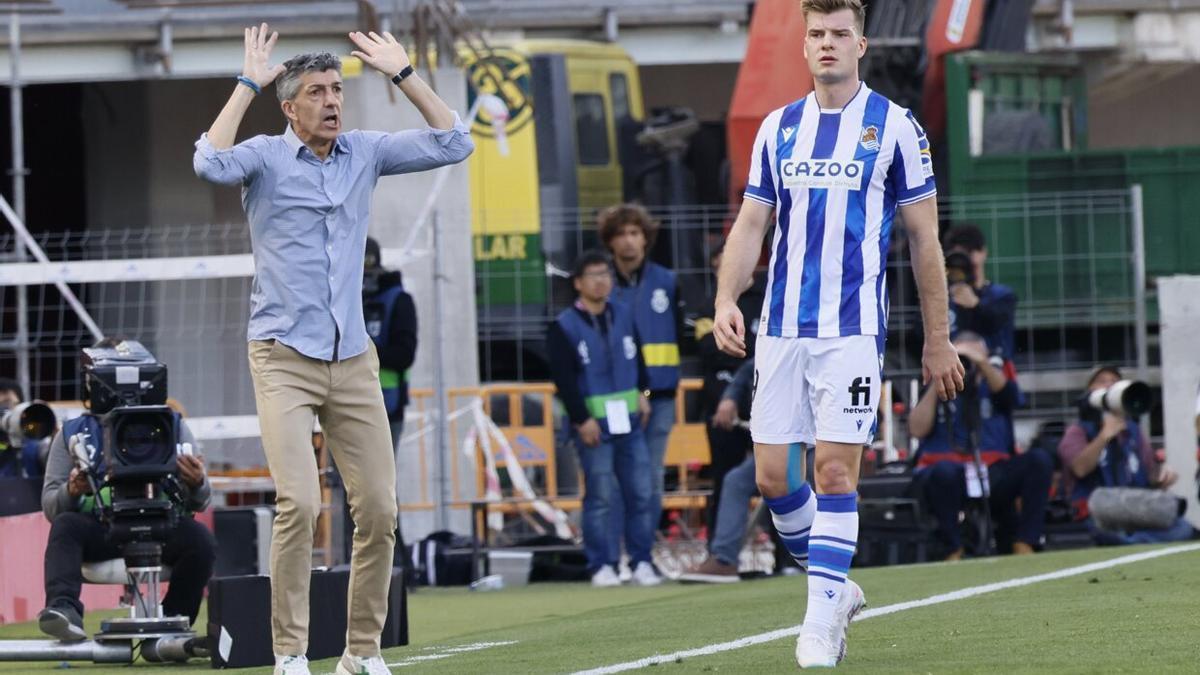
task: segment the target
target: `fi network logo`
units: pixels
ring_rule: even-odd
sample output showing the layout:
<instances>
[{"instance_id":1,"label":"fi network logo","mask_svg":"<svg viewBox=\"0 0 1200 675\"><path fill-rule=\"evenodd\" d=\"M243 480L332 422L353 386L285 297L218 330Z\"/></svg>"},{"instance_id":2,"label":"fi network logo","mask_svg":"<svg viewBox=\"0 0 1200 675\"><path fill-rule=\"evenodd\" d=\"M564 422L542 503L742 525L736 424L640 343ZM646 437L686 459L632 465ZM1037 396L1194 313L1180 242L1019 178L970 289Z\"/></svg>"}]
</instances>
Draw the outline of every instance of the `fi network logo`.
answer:
<instances>
[{"instance_id":1,"label":"fi network logo","mask_svg":"<svg viewBox=\"0 0 1200 675\"><path fill-rule=\"evenodd\" d=\"M843 412L847 414L870 414L872 411L870 407L871 397L871 377L857 377L852 382L847 390L850 395L850 406L843 409Z\"/></svg>"}]
</instances>

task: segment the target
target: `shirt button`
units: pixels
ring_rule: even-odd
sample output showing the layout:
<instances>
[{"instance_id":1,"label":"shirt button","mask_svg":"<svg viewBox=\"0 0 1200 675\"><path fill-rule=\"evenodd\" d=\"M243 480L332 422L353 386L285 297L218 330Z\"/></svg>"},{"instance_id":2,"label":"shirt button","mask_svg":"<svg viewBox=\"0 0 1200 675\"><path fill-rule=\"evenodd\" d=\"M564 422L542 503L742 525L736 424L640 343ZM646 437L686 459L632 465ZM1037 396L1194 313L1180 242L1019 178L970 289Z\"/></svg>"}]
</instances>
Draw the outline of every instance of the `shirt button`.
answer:
<instances>
[{"instance_id":1,"label":"shirt button","mask_svg":"<svg viewBox=\"0 0 1200 675\"><path fill-rule=\"evenodd\" d=\"M330 274L329 279L331 282L334 281L334 276Z\"/></svg>"}]
</instances>

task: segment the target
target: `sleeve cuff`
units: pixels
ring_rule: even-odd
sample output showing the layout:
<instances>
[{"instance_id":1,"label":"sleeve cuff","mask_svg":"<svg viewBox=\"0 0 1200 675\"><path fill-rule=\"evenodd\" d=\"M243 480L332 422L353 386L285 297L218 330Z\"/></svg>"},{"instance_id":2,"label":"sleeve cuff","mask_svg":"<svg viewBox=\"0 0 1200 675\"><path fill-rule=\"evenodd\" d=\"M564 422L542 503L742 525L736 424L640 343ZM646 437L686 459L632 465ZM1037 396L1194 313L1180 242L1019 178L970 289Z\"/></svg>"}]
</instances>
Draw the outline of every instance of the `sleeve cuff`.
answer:
<instances>
[{"instance_id":1,"label":"sleeve cuff","mask_svg":"<svg viewBox=\"0 0 1200 675\"><path fill-rule=\"evenodd\" d=\"M196 149L201 156L207 159L214 159L220 152L222 152L213 147L208 137L207 132L203 132L195 144Z\"/></svg>"},{"instance_id":2,"label":"sleeve cuff","mask_svg":"<svg viewBox=\"0 0 1200 675\"><path fill-rule=\"evenodd\" d=\"M744 193L744 197L772 207L776 206L775 200L767 197L763 197L748 190Z\"/></svg>"},{"instance_id":3,"label":"sleeve cuff","mask_svg":"<svg viewBox=\"0 0 1200 675\"><path fill-rule=\"evenodd\" d=\"M935 196L937 193L936 188L931 188L928 190L912 196L899 199L897 203L900 206L905 206L913 204Z\"/></svg>"},{"instance_id":4,"label":"sleeve cuff","mask_svg":"<svg viewBox=\"0 0 1200 675\"><path fill-rule=\"evenodd\" d=\"M429 129L439 141L444 143L456 136L470 133L470 129L467 124L463 121L457 111L452 111L454 117L454 121L452 127L448 129L439 129L431 127Z\"/></svg>"}]
</instances>

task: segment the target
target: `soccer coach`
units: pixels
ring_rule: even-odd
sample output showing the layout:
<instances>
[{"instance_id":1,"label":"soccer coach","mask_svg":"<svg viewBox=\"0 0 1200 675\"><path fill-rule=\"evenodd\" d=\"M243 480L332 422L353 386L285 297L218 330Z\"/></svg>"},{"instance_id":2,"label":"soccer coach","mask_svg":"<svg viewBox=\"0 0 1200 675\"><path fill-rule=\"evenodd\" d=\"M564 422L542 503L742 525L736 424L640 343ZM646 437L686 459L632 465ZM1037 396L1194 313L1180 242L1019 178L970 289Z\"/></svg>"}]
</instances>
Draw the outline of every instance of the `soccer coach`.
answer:
<instances>
[{"instance_id":1,"label":"soccer coach","mask_svg":"<svg viewBox=\"0 0 1200 675\"><path fill-rule=\"evenodd\" d=\"M312 543L321 505L317 465L310 445L315 413L345 479L355 527L349 595L347 649L338 665L337 673L388 672L379 653L391 574L396 517L395 466L388 421L379 382L379 360L365 329L361 300L363 259L372 192L379 176L427 170L463 161L475 148L464 123L414 72L404 48L389 34L350 32L357 58L391 78L427 121L430 128L389 133L355 130L343 133L341 61L329 53L299 55L276 67L267 63L278 36L263 25L245 30L245 69L212 126L195 144L194 166L197 176L222 185L242 185L242 199L250 228L255 267L248 332L248 357L265 452L278 496L271 551L272 631L277 673L306 673ZM288 128L280 136L259 135L234 146L235 133L254 97L273 81Z\"/></svg>"}]
</instances>

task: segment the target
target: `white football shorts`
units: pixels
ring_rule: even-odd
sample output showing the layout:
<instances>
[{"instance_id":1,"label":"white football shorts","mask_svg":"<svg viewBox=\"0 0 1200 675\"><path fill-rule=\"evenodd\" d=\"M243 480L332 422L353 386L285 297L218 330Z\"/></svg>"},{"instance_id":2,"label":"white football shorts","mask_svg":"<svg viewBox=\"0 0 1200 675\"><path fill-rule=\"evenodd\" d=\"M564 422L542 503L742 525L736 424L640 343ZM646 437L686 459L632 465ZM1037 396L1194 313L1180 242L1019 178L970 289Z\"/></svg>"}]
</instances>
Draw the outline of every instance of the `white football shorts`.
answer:
<instances>
[{"instance_id":1,"label":"white football shorts","mask_svg":"<svg viewBox=\"0 0 1200 675\"><path fill-rule=\"evenodd\" d=\"M793 338L768 336L760 333L756 340L754 392L750 424L753 440L758 443L773 444L803 443L813 446L816 440L867 445L873 441L881 389L882 339L877 336L861 335L830 338Z\"/></svg>"}]
</instances>

